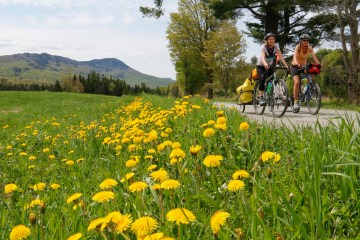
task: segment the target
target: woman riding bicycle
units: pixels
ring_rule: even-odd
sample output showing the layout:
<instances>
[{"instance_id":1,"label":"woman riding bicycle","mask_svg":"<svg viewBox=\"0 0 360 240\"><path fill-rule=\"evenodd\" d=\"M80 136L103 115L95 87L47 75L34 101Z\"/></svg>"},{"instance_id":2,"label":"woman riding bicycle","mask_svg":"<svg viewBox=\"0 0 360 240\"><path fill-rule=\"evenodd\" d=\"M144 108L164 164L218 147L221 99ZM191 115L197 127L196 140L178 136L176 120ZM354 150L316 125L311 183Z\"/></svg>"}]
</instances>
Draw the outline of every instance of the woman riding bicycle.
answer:
<instances>
[{"instance_id":1,"label":"woman riding bicycle","mask_svg":"<svg viewBox=\"0 0 360 240\"><path fill-rule=\"evenodd\" d=\"M260 98L259 103L260 106L265 106L266 102L264 96L265 83L265 79L273 74L273 69L270 68L274 61L276 61L276 56L278 57L286 68L288 68L288 66L286 62L281 53L280 49L278 45L275 41L275 34L271 33L268 33L264 36L265 44L262 45L260 58L257 64L257 72L259 77L260 75L259 81L260 85L259 86L259 94ZM263 74L266 72L268 74Z\"/></svg>"},{"instance_id":2,"label":"woman riding bicycle","mask_svg":"<svg viewBox=\"0 0 360 240\"><path fill-rule=\"evenodd\" d=\"M300 42L296 47L294 52L293 59L290 70L294 81L293 93L294 97L294 110L298 110L300 109L300 105L298 99L299 95L300 79L300 73L299 69L306 65L308 57L311 55L312 58L316 64L320 65L319 61L314 52L312 47L309 45L309 41L310 37L306 34L302 34L300 37Z\"/></svg>"}]
</instances>

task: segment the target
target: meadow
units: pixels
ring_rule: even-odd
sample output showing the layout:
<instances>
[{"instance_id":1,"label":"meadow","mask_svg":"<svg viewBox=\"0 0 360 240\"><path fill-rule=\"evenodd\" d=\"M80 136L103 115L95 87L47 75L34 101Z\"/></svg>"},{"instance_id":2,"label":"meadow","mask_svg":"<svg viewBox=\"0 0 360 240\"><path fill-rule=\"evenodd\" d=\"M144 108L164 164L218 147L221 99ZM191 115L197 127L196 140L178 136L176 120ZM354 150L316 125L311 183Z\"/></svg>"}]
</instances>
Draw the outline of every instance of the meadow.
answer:
<instances>
[{"instance_id":1,"label":"meadow","mask_svg":"<svg viewBox=\"0 0 360 240\"><path fill-rule=\"evenodd\" d=\"M339 126L331 125L324 127L318 124L313 128L300 128L290 129L251 122L234 109L215 109L210 100L195 96L188 96L178 99L149 95L115 97L97 95L39 92L0 92L0 239L18 240L23 239L144 239L205 239L360 239L360 186L360 140L359 131L349 119L344 118Z\"/></svg>"}]
</instances>

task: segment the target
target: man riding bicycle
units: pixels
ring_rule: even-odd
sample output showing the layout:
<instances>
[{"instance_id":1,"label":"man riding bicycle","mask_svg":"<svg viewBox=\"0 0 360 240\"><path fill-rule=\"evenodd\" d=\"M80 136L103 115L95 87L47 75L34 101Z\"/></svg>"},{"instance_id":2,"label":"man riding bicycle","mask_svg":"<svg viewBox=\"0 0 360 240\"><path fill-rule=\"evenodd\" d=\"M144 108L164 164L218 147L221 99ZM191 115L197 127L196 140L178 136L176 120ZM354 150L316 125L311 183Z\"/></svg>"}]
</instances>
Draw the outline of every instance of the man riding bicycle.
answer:
<instances>
[{"instance_id":1,"label":"man riding bicycle","mask_svg":"<svg viewBox=\"0 0 360 240\"><path fill-rule=\"evenodd\" d=\"M300 42L296 47L294 52L293 59L290 69L294 82L293 92L294 98L294 110L298 110L300 109L300 105L298 100L299 96L300 80L300 73L299 69L306 65L308 57L311 55L311 56L313 60L316 64L320 65L320 63L314 52L312 47L309 45L309 41L310 37L306 34L302 34L300 37Z\"/></svg>"}]
</instances>

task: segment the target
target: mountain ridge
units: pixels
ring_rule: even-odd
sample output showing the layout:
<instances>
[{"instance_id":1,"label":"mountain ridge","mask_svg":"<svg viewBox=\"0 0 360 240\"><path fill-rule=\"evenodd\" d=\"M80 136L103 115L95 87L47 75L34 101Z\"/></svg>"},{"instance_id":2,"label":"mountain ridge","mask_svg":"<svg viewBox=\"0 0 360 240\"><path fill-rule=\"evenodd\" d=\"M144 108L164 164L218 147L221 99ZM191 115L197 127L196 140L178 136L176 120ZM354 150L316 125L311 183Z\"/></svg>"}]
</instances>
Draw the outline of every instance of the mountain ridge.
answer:
<instances>
[{"instance_id":1,"label":"mountain ridge","mask_svg":"<svg viewBox=\"0 0 360 240\"><path fill-rule=\"evenodd\" d=\"M115 58L110 58L94 59L86 61L78 61L66 57L44 53L18 53L16 54L0 56L0 80L3 79L19 83L27 83L31 82L36 83L53 83L57 81L62 82L64 78L74 74L86 76L92 71L114 79L119 78L131 86L140 85L143 83L151 88L167 86L175 81L170 78L161 78L142 73L128 66L127 64L120 60Z\"/></svg>"}]
</instances>

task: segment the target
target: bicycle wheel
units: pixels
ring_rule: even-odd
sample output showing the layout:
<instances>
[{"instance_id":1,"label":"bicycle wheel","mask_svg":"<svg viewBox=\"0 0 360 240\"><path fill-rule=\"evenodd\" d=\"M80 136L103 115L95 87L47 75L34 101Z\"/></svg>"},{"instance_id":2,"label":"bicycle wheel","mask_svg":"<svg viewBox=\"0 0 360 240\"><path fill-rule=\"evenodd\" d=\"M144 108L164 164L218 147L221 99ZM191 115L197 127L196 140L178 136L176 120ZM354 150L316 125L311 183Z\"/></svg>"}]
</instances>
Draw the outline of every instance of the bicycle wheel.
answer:
<instances>
[{"instance_id":1,"label":"bicycle wheel","mask_svg":"<svg viewBox=\"0 0 360 240\"><path fill-rule=\"evenodd\" d=\"M256 114L261 115L263 114L265 110L265 106L260 106L259 103L260 98L259 93L259 82L258 80L254 88L253 95L253 104Z\"/></svg>"},{"instance_id":2,"label":"bicycle wheel","mask_svg":"<svg viewBox=\"0 0 360 240\"><path fill-rule=\"evenodd\" d=\"M271 111L273 115L280 118L284 115L287 109L289 103L288 102L289 95L287 86L284 80L282 79L276 79L271 89L270 97L270 101Z\"/></svg>"},{"instance_id":3,"label":"bicycle wheel","mask_svg":"<svg viewBox=\"0 0 360 240\"><path fill-rule=\"evenodd\" d=\"M316 83L312 83L314 84L311 84L309 89L306 94L306 101L309 113L313 115L319 114L317 113L319 112L321 105L321 91L319 85Z\"/></svg>"}]
</instances>

